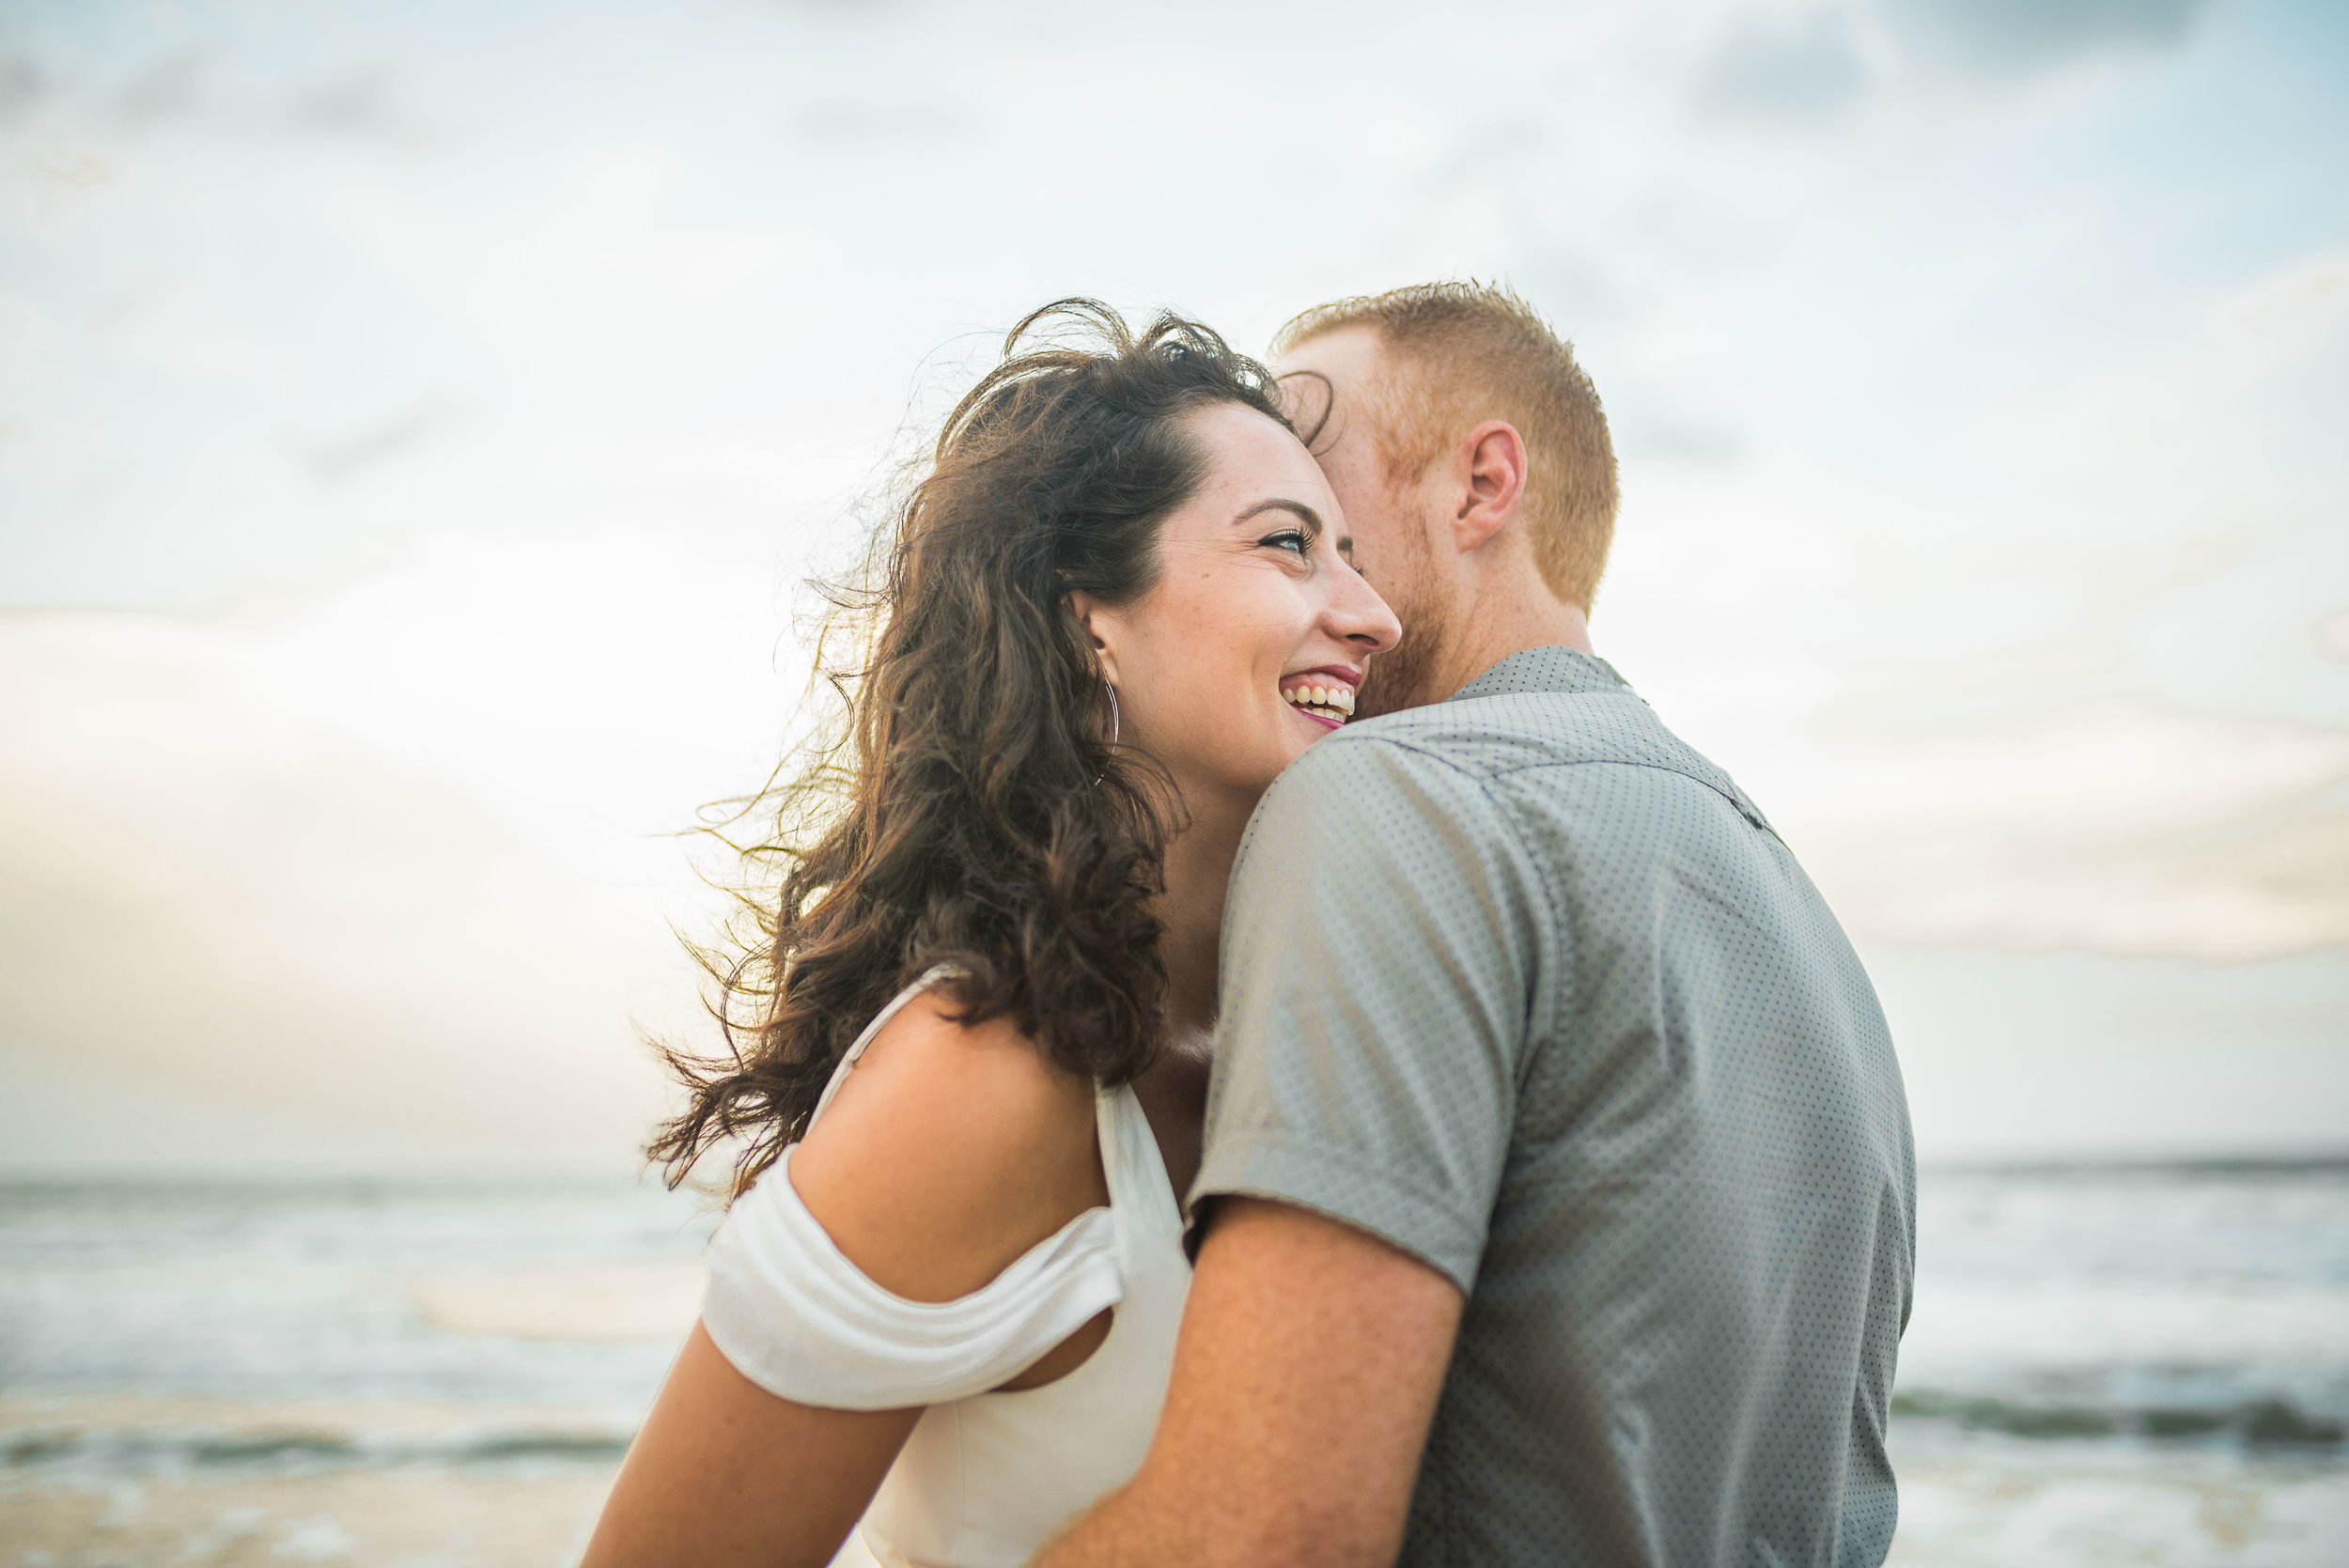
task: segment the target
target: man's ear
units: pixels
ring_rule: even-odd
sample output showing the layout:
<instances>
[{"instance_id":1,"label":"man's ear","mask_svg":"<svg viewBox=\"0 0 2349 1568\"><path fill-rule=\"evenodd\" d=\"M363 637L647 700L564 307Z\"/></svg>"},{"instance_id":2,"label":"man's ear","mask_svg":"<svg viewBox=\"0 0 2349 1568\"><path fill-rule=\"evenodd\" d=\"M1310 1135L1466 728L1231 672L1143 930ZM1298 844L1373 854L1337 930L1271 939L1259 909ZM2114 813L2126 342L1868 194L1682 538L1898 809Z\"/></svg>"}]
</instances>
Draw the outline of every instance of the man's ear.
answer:
<instances>
[{"instance_id":1,"label":"man's ear","mask_svg":"<svg viewBox=\"0 0 2349 1568\"><path fill-rule=\"evenodd\" d=\"M1454 468L1460 499L1453 524L1455 547L1464 553L1483 546L1509 521L1523 494L1528 474L1528 457L1522 436L1507 422L1493 420L1473 427L1455 450Z\"/></svg>"},{"instance_id":2,"label":"man's ear","mask_svg":"<svg viewBox=\"0 0 2349 1568\"><path fill-rule=\"evenodd\" d=\"M1118 618L1112 609L1088 593L1073 589L1066 596L1067 605L1101 665L1105 676L1114 685L1117 677L1113 643Z\"/></svg>"}]
</instances>

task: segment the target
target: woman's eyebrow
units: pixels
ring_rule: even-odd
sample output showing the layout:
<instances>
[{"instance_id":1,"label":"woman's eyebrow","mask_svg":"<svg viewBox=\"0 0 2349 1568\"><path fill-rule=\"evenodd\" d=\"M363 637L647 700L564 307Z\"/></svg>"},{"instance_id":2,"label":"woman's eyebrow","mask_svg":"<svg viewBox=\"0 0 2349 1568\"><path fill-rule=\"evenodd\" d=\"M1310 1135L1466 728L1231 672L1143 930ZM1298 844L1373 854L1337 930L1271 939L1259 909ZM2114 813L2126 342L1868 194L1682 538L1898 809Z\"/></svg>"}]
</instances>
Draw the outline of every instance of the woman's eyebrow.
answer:
<instances>
[{"instance_id":1,"label":"woman's eyebrow","mask_svg":"<svg viewBox=\"0 0 2349 1568\"><path fill-rule=\"evenodd\" d=\"M1268 511L1284 510L1294 514L1301 520L1310 536L1317 537L1324 530L1324 523L1315 509L1302 502L1281 498L1271 498L1257 503L1246 508L1234 518L1235 525L1245 522Z\"/></svg>"}]
</instances>

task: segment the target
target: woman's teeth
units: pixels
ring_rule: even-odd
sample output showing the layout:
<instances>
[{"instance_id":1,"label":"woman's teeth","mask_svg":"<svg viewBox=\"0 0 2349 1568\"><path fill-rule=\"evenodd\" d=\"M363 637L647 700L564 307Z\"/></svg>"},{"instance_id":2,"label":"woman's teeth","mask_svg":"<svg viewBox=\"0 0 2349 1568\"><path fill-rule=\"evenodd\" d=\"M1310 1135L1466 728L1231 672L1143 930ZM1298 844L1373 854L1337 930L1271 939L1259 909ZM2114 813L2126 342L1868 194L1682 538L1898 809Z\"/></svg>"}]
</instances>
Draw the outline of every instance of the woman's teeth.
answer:
<instances>
[{"instance_id":1,"label":"woman's teeth","mask_svg":"<svg viewBox=\"0 0 2349 1568\"><path fill-rule=\"evenodd\" d=\"M1319 711L1326 716L1343 720L1352 714L1354 707L1354 692L1350 688L1333 685L1303 685L1284 690L1282 694L1290 705Z\"/></svg>"}]
</instances>

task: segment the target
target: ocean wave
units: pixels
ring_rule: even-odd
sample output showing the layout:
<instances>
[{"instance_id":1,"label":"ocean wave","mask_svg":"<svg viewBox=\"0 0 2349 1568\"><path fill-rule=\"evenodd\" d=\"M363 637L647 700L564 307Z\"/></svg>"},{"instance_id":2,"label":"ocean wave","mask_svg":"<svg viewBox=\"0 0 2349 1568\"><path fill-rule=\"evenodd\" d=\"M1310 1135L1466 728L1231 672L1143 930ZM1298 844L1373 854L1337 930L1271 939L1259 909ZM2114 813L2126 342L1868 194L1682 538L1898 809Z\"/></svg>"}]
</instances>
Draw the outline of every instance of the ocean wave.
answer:
<instances>
[{"instance_id":1,"label":"ocean wave","mask_svg":"<svg viewBox=\"0 0 2349 1568\"><path fill-rule=\"evenodd\" d=\"M48 1468L107 1473L201 1470L307 1471L329 1467L412 1465L475 1466L526 1462L614 1463L624 1454L633 1432L517 1428L380 1433L218 1428L97 1430L62 1425L0 1432L0 1468Z\"/></svg>"},{"instance_id":2,"label":"ocean wave","mask_svg":"<svg viewBox=\"0 0 2349 1568\"><path fill-rule=\"evenodd\" d=\"M2339 1450L2349 1438L2349 1426L2325 1416L2305 1411L2287 1400L2264 1399L2219 1408L2114 1407L2038 1405L1928 1390L1897 1392L1890 1406L1896 1420L1944 1422L1963 1429L2032 1439L2145 1439L2162 1443L2191 1442L2239 1445L2255 1450Z\"/></svg>"}]
</instances>

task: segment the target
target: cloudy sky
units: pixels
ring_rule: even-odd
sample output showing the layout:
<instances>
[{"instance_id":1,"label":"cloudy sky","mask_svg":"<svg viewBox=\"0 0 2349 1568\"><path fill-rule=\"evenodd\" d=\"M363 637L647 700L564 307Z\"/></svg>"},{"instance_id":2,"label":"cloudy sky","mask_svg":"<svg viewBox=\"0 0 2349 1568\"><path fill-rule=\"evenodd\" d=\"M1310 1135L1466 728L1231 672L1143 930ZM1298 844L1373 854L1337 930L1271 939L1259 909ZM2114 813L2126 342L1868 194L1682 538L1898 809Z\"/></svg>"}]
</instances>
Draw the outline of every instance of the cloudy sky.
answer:
<instances>
[{"instance_id":1,"label":"cloudy sky","mask_svg":"<svg viewBox=\"0 0 2349 1568\"><path fill-rule=\"evenodd\" d=\"M1626 512L1595 628L1603 653L1771 810L1859 941L1891 1012L1928 1155L2289 1151L2349 1144L2349 11L2310 0L1853 0L1833 4L1418 5L441 4L0 2L0 1160L16 1167L620 1167L661 1097L634 1031L690 1028L693 990L668 929L710 919L674 830L766 774L801 689L801 578L853 548L856 496L1026 308L1067 292L1198 313L1247 346L1318 299L1439 275L1504 278L1550 313L1601 386L1624 457Z\"/></svg>"}]
</instances>

